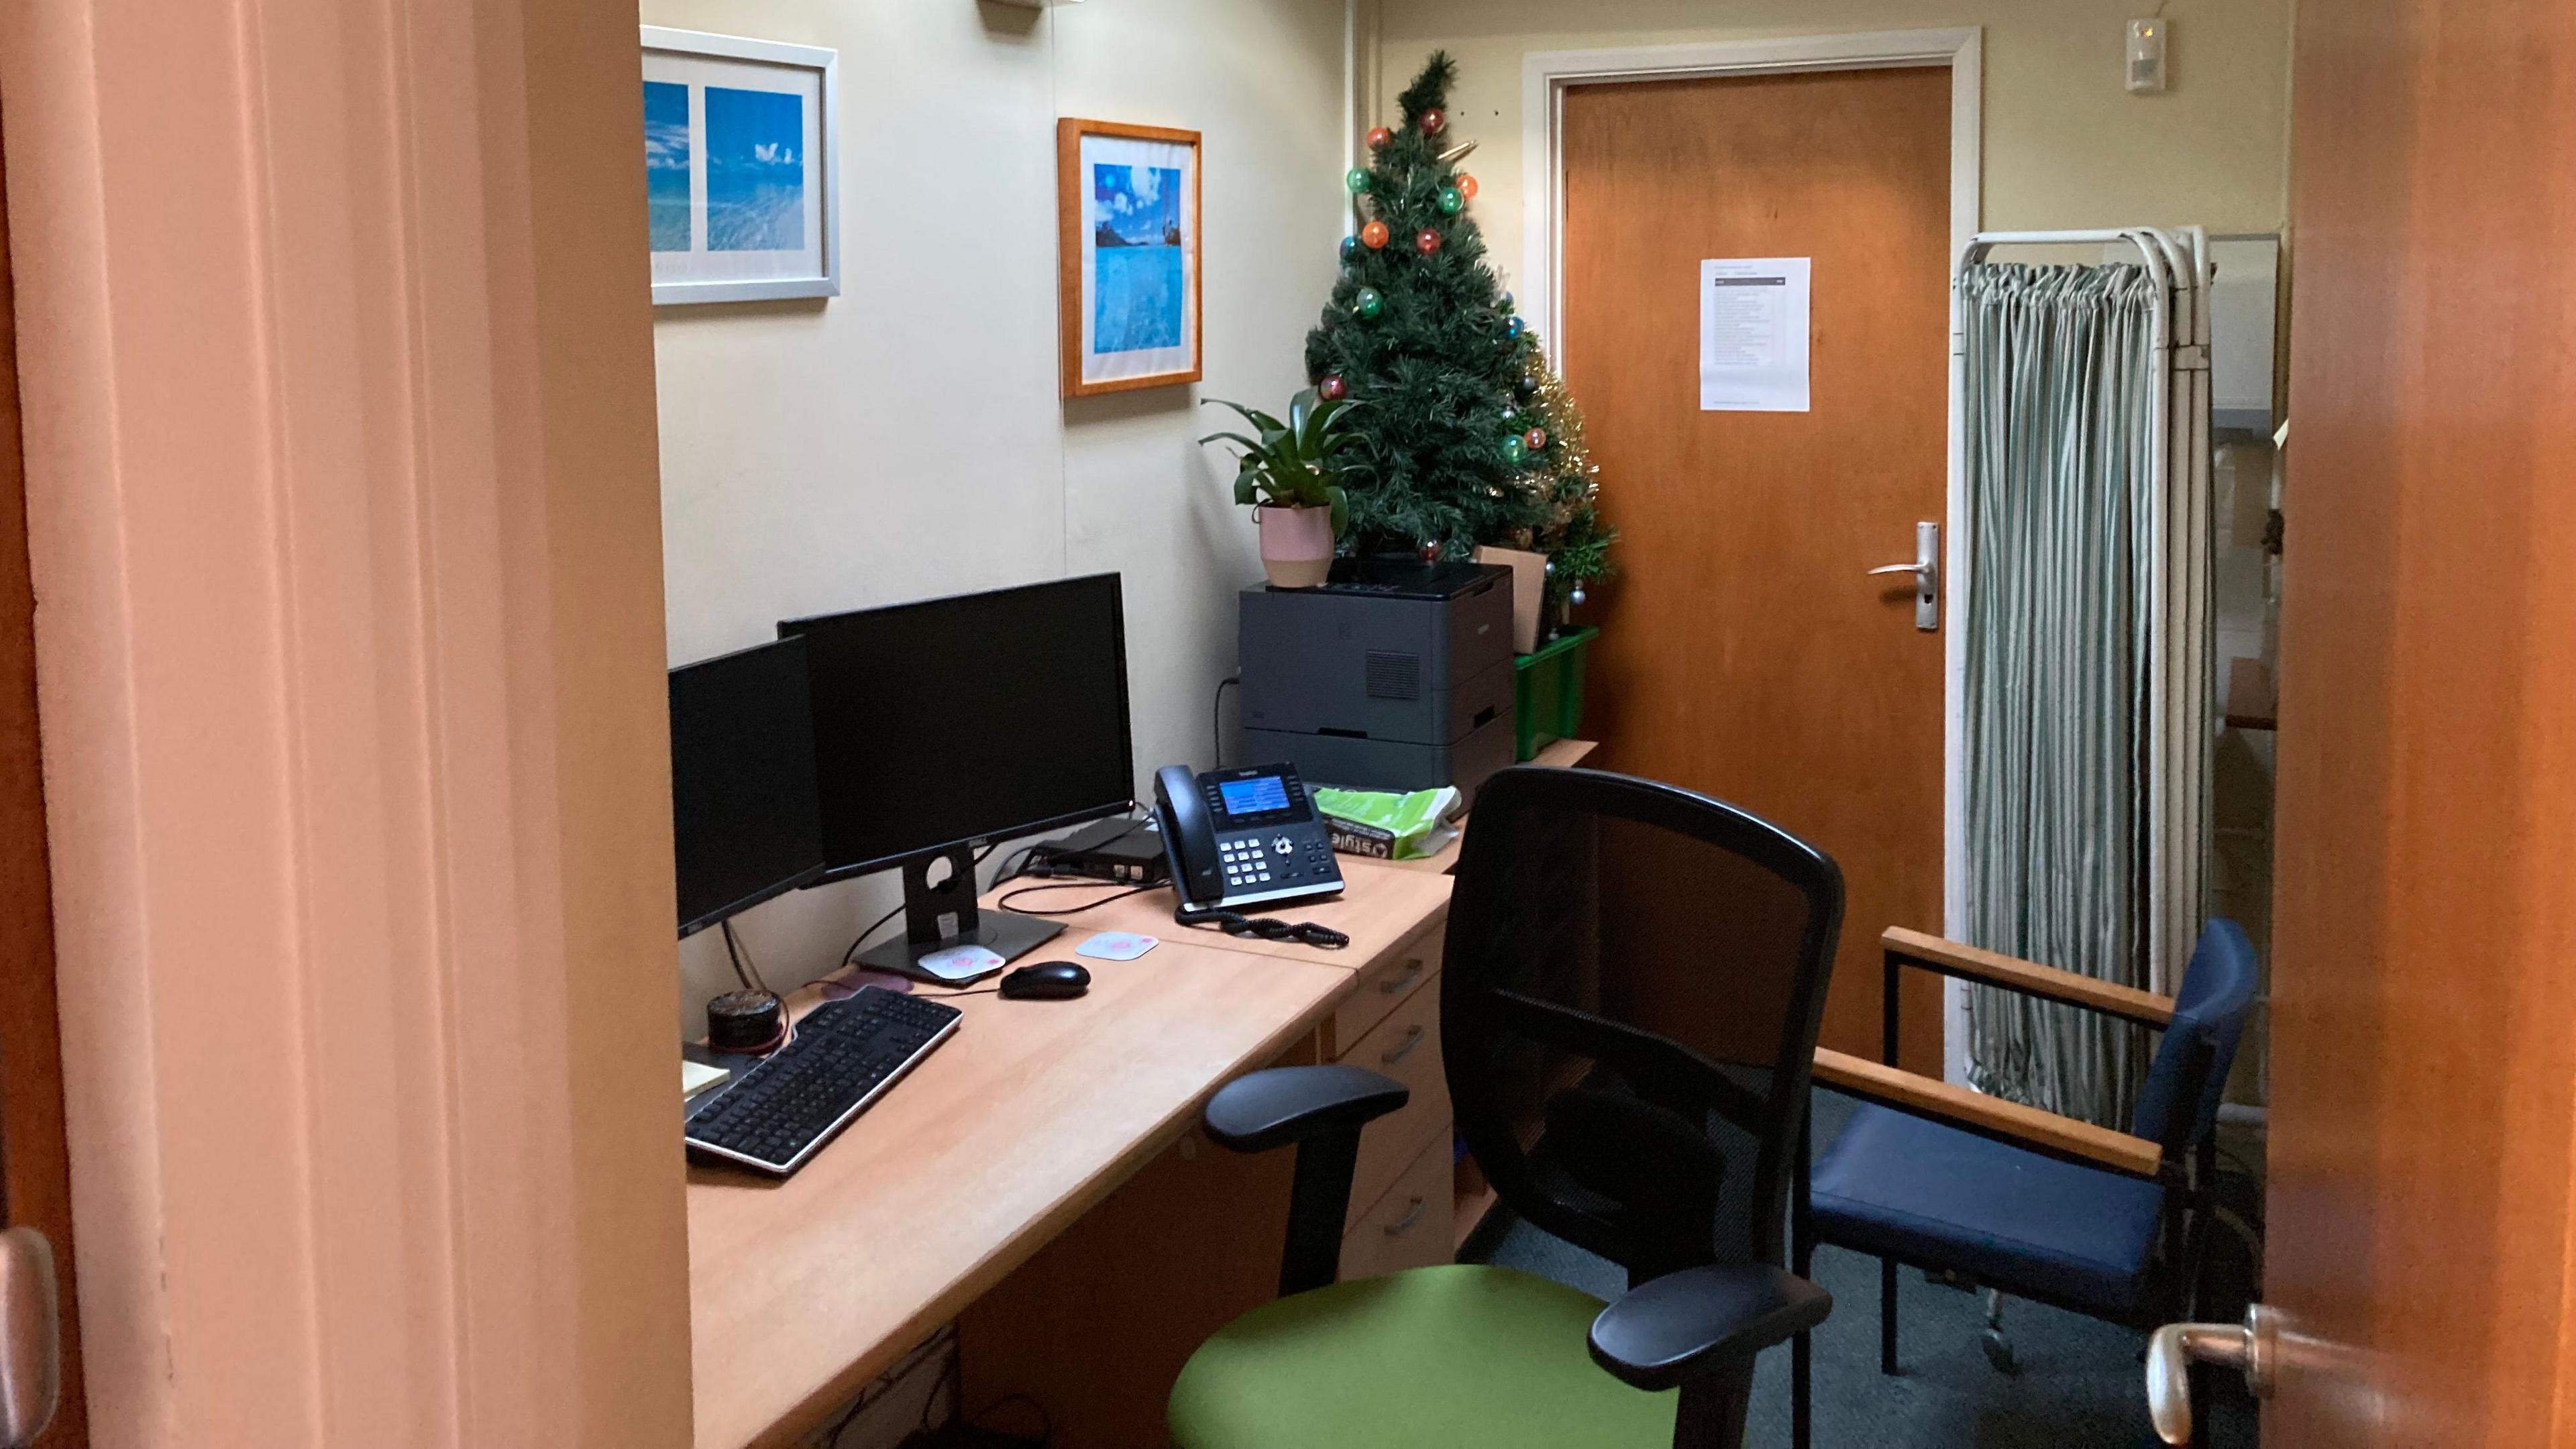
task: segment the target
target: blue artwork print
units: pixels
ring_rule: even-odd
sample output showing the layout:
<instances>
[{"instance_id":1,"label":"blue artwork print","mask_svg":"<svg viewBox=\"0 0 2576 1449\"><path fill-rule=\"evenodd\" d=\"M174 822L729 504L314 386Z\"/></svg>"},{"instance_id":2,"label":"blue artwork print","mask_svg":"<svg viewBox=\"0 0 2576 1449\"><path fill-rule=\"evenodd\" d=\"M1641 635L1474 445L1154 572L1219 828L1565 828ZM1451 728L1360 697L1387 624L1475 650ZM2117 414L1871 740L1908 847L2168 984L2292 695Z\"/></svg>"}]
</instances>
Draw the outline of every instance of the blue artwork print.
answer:
<instances>
[{"instance_id":1,"label":"blue artwork print","mask_svg":"<svg viewBox=\"0 0 2576 1449\"><path fill-rule=\"evenodd\" d=\"M1093 165L1094 285L1093 352L1098 355L1182 346L1186 299L1180 212L1181 170L1175 168L1098 164Z\"/></svg>"},{"instance_id":2,"label":"blue artwork print","mask_svg":"<svg viewBox=\"0 0 2576 1449\"><path fill-rule=\"evenodd\" d=\"M704 89L708 249L712 251L770 251L799 249L805 245L805 176L803 98L797 94L709 86Z\"/></svg>"},{"instance_id":3,"label":"blue artwork print","mask_svg":"<svg viewBox=\"0 0 2576 1449\"><path fill-rule=\"evenodd\" d=\"M643 99L650 249L655 252L688 252L692 247L688 87L679 83L647 81L643 83Z\"/></svg>"}]
</instances>

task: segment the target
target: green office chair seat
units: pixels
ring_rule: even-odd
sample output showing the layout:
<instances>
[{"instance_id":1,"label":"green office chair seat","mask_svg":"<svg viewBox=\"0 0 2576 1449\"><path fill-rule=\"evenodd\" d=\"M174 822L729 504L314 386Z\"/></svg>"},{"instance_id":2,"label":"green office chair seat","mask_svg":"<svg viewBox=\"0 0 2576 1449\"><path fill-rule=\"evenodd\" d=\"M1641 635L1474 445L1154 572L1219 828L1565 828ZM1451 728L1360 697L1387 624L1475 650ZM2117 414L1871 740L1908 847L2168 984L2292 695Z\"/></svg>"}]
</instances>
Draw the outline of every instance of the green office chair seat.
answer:
<instances>
[{"instance_id":1,"label":"green office chair seat","mask_svg":"<svg viewBox=\"0 0 2576 1449\"><path fill-rule=\"evenodd\" d=\"M1520 767L1495 773L1482 784L1448 912L1439 1007L1444 1073L1459 1132L1506 1210L1627 1270L1628 1288L1611 1304L1527 1274L1469 1264L1432 1267L1344 1285L1336 1281L1362 1131L1409 1100L1405 1085L1348 1063L1257 1070L1220 1088L1200 1114L1208 1139L1231 1152L1296 1149L1278 1301L1239 1317L1200 1347L1173 1387L1167 1425L1180 1449L1741 1449L1757 1355L1822 1323L1831 1297L1784 1269L1787 1196L1843 896L1838 868L1815 848L1735 808L1664 784L1589 771Z\"/></svg>"},{"instance_id":2,"label":"green office chair seat","mask_svg":"<svg viewBox=\"0 0 2576 1449\"><path fill-rule=\"evenodd\" d=\"M1604 1304L1574 1289L1510 1269L1455 1264L1313 1289L1248 1312L1211 1337L1189 1360L1169 1398L1168 1424L1178 1449L1416 1449L1453 1443L1466 1425L1479 1449L1664 1449L1673 1441L1677 1393L1634 1389L1591 1361L1586 1336Z\"/></svg>"}]
</instances>

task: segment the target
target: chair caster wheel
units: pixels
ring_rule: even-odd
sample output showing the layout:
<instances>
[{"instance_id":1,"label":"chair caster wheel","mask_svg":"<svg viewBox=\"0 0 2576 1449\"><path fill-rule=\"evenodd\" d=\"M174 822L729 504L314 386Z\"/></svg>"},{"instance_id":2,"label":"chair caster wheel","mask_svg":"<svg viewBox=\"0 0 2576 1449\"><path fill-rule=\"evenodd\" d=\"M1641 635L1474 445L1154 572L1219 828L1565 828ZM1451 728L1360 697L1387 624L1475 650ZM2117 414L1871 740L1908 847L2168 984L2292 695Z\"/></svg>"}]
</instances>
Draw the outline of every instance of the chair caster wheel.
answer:
<instances>
[{"instance_id":1,"label":"chair caster wheel","mask_svg":"<svg viewBox=\"0 0 2576 1449\"><path fill-rule=\"evenodd\" d=\"M1981 1346L1985 1355L1994 1369L2008 1376L2018 1375L2018 1365L2014 1350L2010 1342L1999 1329L1990 1328L1981 1335Z\"/></svg>"}]
</instances>

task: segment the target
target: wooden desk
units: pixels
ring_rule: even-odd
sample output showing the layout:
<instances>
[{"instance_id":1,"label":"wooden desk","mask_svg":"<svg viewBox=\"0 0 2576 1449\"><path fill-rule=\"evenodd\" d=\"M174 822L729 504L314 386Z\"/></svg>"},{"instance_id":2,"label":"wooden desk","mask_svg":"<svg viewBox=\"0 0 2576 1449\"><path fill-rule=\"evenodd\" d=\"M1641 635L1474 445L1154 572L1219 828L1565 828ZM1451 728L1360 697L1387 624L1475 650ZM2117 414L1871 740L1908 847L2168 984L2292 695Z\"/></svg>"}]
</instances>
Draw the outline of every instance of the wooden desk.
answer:
<instances>
[{"instance_id":1,"label":"wooden desk","mask_svg":"<svg viewBox=\"0 0 2576 1449\"><path fill-rule=\"evenodd\" d=\"M1449 859L1393 864L1344 859L1345 897L1278 913L1344 930L1353 943L1341 952L1178 927L1165 889L1060 917L1070 937L1037 953L1058 960L1094 930L1140 930L1164 943L1133 963L1088 961L1093 988L1070 1003L960 997L961 1031L788 1181L693 1168L688 1193L697 1447L773 1449L799 1443L907 1351L1006 1278L1014 1284L983 1317L1030 1334L1020 1361L1068 1376L1041 1395L1064 1404L1062 1443L1076 1444L1082 1421L1158 1425L1162 1390L1191 1345L1275 1284L1289 1155L1168 1154L1221 1083L1279 1059L1350 1059L1398 1073L1419 1100L1366 1136L1350 1239L1371 1251L1345 1263L1352 1274L1404 1266L1389 1245L1446 1259L1447 1100L1436 1047L1438 942L1450 895ZM1084 1309L1121 1326L1117 1347L1133 1357L1140 1337L1170 1340L1131 1383L1071 1355L1045 1315ZM1157 1173L1051 1253L1039 1251L1158 1157ZM1013 1358L988 1333L968 1383ZM1405 1209L1434 1195L1441 1211L1407 1238ZM1591 747L1574 741L1543 752L1540 763L1571 764ZM1072 888L1022 902L1049 908L1080 905L1085 892ZM1136 1316L1120 1321L1107 1306L1123 1293L1137 1297Z\"/></svg>"},{"instance_id":2,"label":"wooden desk","mask_svg":"<svg viewBox=\"0 0 2576 1449\"><path fill-rule=\"evenodd\" d=\"M1256 913L1296 921L1312 921L1349 935L1349 947L1332 951L1291 941L1229 936L1215 929L1180 926L1174 919L1176 900L1168 886L1114 900L1132 887L1084 882L1013 882L988 893L979 903L987 908L1034 885L1040 893L1018 897L1021 906L1078 913L1048 917L1067 927L1067 936L1036 953L1046 957L1065 956L1088 934L1101 931L1131 931L1198 946L1364 971L1446 911L1452 883L1446 875L1391 868L1389 863L1338 858L1347 885L1341 899L1259 908ZM1103 903L1084 908L1094 898Z\"/></svg>"},{"instance_id":3,"label":"wooden desk","mask_svg":"<svg viewBox=\"0 0 2576 1449\"><path fill-rule=\"evenodd\" d=\"M1269 958L1172 939L1165 944L1133 963L1094 962L1091 993L1074 1001L957 1000L966 1017L958 1033L789 1180L777 1182L717 1169L693 1169L688 1190L696 1444L702 1449L795 1444L916 1343L952 1317L1189 1128L1216 1085L1270 1060L1313 1030L1355 986L1350 968Z\"/></svg>"}]
</instances>

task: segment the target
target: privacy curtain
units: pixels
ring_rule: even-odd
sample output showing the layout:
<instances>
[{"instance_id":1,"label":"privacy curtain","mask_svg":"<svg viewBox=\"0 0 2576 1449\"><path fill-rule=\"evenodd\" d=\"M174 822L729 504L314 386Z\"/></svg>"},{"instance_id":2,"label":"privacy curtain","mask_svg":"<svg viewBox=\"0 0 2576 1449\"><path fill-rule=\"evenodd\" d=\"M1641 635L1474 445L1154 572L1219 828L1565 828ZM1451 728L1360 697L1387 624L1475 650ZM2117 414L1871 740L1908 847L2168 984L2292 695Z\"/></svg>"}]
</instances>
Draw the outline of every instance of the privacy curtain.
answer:
<instances>
[{"instance_id":1,"label":"privacy curtain","mask_svg":"<svg viewBox=\"0 0 2576 1449\"><path fill-rule=\"evenodd\" d=\"M1961 274L1968 570L1964 736L1967 935L1976 945L2141 988L2149 981L2150 765L2156 551L2151 398L2164 385L2151 345L2160 288L2139 266L2065 267L1981 264ZM1981 986L1971 991L1971 1081L1983 1091L2125 1129L2147 1058L2138 1028Z\"/></svg>"}]
</instances>

